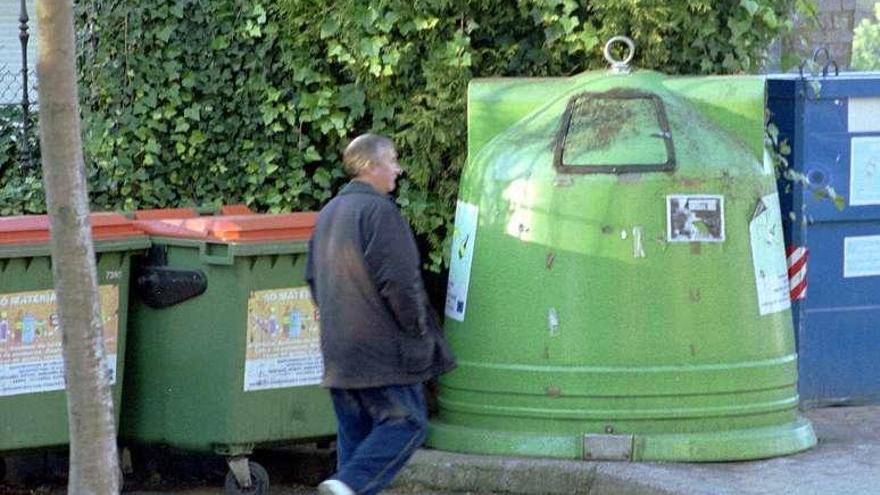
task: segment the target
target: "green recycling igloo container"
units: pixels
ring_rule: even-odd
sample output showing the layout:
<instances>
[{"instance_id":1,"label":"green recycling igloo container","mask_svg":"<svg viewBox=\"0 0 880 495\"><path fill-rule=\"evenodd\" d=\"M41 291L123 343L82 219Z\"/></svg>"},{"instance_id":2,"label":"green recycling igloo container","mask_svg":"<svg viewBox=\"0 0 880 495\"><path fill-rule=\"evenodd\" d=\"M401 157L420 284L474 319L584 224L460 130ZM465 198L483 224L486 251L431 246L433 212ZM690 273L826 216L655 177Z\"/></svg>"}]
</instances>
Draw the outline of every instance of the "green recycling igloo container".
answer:
<instances>
[{"instance_id":1,"label":"green recycling igloo container","mask_svg":"<svg viewBox=\"0 0 880 495\"><path fill-rule=\"evenodd\" d=\"M468 92L468 158L457 204L446 310L445 331L460 366L440 379L439 414L432 423L427 444L435 448L462 452L571 458L671 461L709 461L762 458L805 450L817 442L810 423L798 415L797 372L779 208L772 167L763 149L765 81L757 77L669 77L646 70L629 73L592 72L569 78L474 80Z\"/></svg>"},{"instance_id":2,"label":"green recycling igloo container","mask_svg":"<svg viewBox=\"0 0 880 495\"><path fill-rule=\"evenodd\" d=\"M0 218L0 419L0 452L66 446L69 442L68 418L62 352L62 336L56 311L56 300L51 263L49 219L45 214ZM96 259L98 289L103 320L105 353L113 387L112 395L118 418L123 378L130 265L132 255L146 250L150 241L143 232L133 227L131 220L115 213L95 213L90 216Z\"/></svg>"},{"instance_id":3,"label":"green recycling igloo container","mask_svg":"<svg viewBox=\"0 0 880 495\"><path fill-rule=\"evenodd\" d=\"M128 369L120 434L125 442L142 445L160 445L226 456L230 465L227 492L264 493L269 482L264 469L246 458L255 447L326 439L335 435L335 420L328 392L319 386L323 370L317 314L304 278L307 245L317 214L303 213L268 215L251 214L200 216L193 210L137 211L135 224L151 235L152 246L147 255L136 260L129 338Z\"/></svg>"}]
</instances>

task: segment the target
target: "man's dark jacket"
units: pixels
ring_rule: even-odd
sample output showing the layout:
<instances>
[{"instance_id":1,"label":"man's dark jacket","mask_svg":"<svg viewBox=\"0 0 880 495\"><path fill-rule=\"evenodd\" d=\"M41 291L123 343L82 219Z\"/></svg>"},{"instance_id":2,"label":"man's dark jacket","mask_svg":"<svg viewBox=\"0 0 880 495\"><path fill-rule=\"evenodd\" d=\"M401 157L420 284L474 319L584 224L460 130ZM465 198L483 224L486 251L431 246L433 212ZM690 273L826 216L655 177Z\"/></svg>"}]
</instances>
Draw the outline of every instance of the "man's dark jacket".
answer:
<instances>
[{"instance_id":1,"label":"man's dark jacket","mask_svg":"<svg viewBox=\"0 0 880 495\"><path fill-rule=\"evenodd\" d=\"M391 198L379 193L368 183L352 180L321 211L310 244L306 272L306 278L320 312L321 342L325 369L322 385L335 388L362 388L419 383L455 367L454 360L443 338L441 328L429 304L421 278L419 254L410 228Z\"/></svg>"}]
</instances>

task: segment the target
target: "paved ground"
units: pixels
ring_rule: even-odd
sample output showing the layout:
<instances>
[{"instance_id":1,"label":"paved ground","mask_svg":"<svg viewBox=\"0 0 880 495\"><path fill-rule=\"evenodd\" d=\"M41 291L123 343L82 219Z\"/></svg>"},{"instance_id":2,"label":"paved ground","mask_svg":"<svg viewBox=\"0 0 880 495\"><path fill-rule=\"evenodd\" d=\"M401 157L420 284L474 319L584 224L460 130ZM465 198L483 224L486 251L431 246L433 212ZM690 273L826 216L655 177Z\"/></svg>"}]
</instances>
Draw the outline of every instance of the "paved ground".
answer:
<instances>
[{"instance_id":1,"label":"paved ground","mask_svg":"<svg viewBox=\"0 0 880 495\"><path fill-rule=\"evenodd\" d=\"M427 450L419 451L399 478L395 488L387 493L399 495L500 494L675 495L880 495L880 406L818 408L805 413L813 423L819 438L818 447L805 453L770 460L729 463L677 464L567 461L468 455ZM126 492L135 495L174 493L182 495L221 495L225 466L215 458L198 458L161 455L145 462L136 459L135 465L140 464L139 474L130 476ZM327 451L309 452L299 448L262 453L256 459L266 466L272 480L271 493L279 495L310 495L316 493L313 486L332 467L332 458ZM54 495L64 493L62 478L44 474L47 459L34 457L26 465L11 463L10 477L22 477L38 458L43 464L43 479L32 479L24 485L0 485L0 493Z\"/></svg>"},{"instance_id":2,"label":"paved ground","mask_svg":"<svg viewBox=\"0 0 880 495\"><path fill-rule=\"evenodd\" d=\"M880 495L880 406L826 408L809 411L805 414L813 422L819 441L817 447L801 454L760 461L725 463L630 463L559 461L470 456L429 451L420 452L402 477L402 481L463 491L480 488L501 493L536 494L639 495L643 494L684 495L771 495L782 494L809 495Z\"/></svg>"}]
</instances>

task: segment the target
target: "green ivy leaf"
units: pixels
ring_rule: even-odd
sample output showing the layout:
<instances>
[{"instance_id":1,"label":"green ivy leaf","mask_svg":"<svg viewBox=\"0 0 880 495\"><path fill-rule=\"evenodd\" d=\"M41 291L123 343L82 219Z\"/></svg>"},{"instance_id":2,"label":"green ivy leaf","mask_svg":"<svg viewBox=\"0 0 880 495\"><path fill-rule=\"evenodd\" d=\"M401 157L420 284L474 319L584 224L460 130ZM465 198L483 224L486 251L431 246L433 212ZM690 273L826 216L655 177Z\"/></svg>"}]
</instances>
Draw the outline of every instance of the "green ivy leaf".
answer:
<instances>
[{"instance_id":1,"label":"green ivy leaf","mask_svg":"<svg viewBox=\"0 0 880 495\"><path fill-rule=\"evenodd\" d=\"M338 25L335 18L331 17L327 17L323 22L319 34L319 38L324 39L329 38L335 36L338 31L339 26Z\"/></svg>"},{"instance_id":2,"label":"green ivy leaf","mask_svg":"<svg viewBox=\"0 0 880 495\"><path fill-rule=\"evenodd\" d=\"M166 43L170 40L171 36L175 31L176 25L167 25L162 28L156 33L156 37L163 42Z\"/></svg>"},{"instance_id":3,"label":"green ivy leaf","mask_svg":"<svg viewBox=\"0 0 880 495\"><path fill-rule=\"evenodd\" d=\"M211 44L211 48L214 50L225 50L231 45L229 40L226 36L221 35L214 37Z\"/></svg>"},{"instance_id":4,"label":"green ivy leaf","mask_svg":"<svg viewBox=\"0 0 880 495\"><path fill-rule=\"evenodd\" d=\"M265 24L267 19L267 13L264 7L260 4L256 4L253 9L252 15L256 17L257 22L260 24Z\"/></svg>"},{"instance_id":5,"label":"green ivy leaf","mask_svg":"<svg viewBox=\"0 0 880 495\"><path fill-rule=\"evenodd\" d=\"M190 119L194 121L201 121L200 108L198 105L195 105L184 109L184 117Z\"/></svg>"},{"instance_id":6,"label":"green ivy leaf","mask_svg":"<svg viewBox=\"0 0 880 495\"><path fill-rule=\"evenodd\" d=\"M741 0L740 5L743 8L750 14L748 15L753 15L757 12L760 7L757 1L753 0Z\"/></svg>"}]
</instances>

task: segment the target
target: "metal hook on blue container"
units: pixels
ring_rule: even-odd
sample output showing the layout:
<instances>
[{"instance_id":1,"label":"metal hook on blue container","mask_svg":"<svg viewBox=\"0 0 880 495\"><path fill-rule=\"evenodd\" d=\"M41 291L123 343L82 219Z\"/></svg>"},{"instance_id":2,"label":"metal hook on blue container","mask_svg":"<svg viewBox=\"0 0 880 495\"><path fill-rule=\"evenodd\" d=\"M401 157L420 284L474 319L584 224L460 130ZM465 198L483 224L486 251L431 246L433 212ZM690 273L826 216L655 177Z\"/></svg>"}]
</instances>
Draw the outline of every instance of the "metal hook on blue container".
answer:
<instances>
[{"instance_id":1,"label":"metal hook on blue container","mask_svg":"<svg viewBox=\"0 0 880 495\"><path fill-rule=\"evenodd\" d=\"M805 79L804 72L804 68L809 62L812 67L818 67L820 55L824 54L824 60L825 62L822 67L822 77L827 77L829 71L829 67L833 65L835 72L835 76L839 75L839 67L836 61L831 56L827 46L822 46L814 49L810 58L811 59L803 59L799 65L799 72L801 79Z\"/></svg>"}]
</instances>

